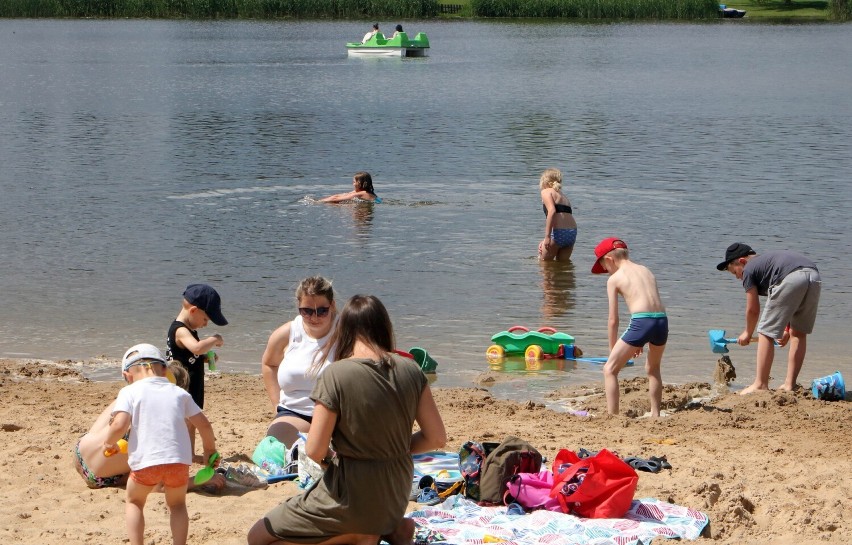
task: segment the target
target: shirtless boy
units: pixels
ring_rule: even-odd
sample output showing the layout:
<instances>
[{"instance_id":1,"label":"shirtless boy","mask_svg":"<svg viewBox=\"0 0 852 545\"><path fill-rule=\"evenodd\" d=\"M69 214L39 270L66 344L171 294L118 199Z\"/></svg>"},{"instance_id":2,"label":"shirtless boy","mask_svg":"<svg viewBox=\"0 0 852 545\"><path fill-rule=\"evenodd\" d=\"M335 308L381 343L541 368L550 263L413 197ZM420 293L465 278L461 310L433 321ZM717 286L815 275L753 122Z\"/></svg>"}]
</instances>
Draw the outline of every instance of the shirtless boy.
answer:
<instances>
[{"instance_id":1,"label":"shirtless boy","mask_svg":"<svg viewBox=\"0 0 852 545\"><path fill-rule=\"evenodd\" d=\"M595 274L608 273L607 289L609 313L608 324L608 334L610 354L604 367L605 387L608 410L609 414L619 414L619 395L618 374L630 358L641 354L646 343L649 347L645 367L648 378L652 417L659 417L662 395L661 362L668 335L668 320L658 291L655 277L648 268L630 261L627 246L623 240L613 237L602 240L595 249L596 261L591 270ZM618 338L619 321L618 298L619 293L624 298L632 319L625 332Z\"/></svg>"}]
</instances>

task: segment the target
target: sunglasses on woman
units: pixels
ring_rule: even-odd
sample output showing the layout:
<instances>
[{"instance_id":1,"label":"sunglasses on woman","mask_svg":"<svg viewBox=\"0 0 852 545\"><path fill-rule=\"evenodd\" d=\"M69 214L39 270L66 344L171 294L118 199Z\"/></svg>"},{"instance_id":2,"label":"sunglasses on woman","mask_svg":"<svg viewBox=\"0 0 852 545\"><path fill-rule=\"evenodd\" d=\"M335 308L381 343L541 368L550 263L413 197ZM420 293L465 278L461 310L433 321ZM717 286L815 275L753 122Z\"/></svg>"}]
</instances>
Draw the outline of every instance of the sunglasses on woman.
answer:
<instances>
[{"instance_id":1,"label":"sunglasses on woman","mask_svg":"<svg viewBox=\"0 0 852 545\"><path fill-rule=\"evenodd\" d=\"M306 307L299 307L298 310L300 314L303 318L313 317L315 313L318 318L326 317L330 310L330 306L323 306L321 307L312 308Z\"/></svg>"}]
</instances>

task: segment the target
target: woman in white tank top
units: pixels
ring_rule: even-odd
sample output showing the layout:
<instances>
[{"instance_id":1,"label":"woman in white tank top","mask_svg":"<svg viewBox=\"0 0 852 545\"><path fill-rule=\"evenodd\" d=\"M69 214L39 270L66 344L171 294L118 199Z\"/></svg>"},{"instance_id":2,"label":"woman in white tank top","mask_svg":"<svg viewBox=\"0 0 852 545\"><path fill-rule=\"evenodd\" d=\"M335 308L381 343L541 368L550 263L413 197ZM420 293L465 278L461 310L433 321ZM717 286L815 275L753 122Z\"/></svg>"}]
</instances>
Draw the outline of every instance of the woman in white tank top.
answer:
<instances>
[{"instance_id":1,"label":"woman in white tank top","mask_svg":"<svg viewBox=\"0 0 852 545\"><path fill-rule=\"evenodd\" d=\"M318 375L333 359L333 349L317 374L308 373L316 356L323 350L333 328L337 315L331 281L319 276L303 279L295 291L299 314L296 318L278 327L270 336L262 358L262 376L275 416L267 431L267 436L273 436L289 447L296 441L299 432L308 432L315 403L309 398Z\"/></svg>"}]
</instances>

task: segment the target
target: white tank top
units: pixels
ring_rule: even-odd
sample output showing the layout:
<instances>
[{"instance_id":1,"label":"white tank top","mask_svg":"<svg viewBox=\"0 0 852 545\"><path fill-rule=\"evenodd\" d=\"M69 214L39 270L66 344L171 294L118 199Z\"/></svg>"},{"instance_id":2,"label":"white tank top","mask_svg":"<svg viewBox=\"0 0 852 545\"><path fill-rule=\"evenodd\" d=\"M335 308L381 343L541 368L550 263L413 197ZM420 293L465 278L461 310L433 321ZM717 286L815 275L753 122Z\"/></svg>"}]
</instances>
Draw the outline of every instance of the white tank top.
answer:
<instances>
[{"instance_id":1,"label":"white tank top","mask_svg":"<svg viewBox=\"0 0 852 545\"><path fill-rule=\"evenodd\" d=\"M315 339L309 336L305 330L302 317L298 315L291 323L289 342L285 350L284 357L278 368L277 378L280 389L279 406L306 416L313 416L314 402L310 399L310 395L316 382L316 376L311 376L307 374L313 363L315 354L325 347L334 327L334 323L326 336L320 339ZM333 359L333 353L323 363L320 374Z\"/></svg>"}]
</instances>

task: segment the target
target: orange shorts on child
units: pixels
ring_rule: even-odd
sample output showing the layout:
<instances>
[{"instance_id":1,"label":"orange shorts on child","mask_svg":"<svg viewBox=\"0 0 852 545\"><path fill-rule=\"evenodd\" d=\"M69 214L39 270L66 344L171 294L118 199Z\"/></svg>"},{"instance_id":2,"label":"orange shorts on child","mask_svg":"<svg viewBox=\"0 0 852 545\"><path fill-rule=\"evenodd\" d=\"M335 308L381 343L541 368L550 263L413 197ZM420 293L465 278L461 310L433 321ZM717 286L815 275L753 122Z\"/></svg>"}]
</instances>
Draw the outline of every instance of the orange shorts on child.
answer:
<instances>
[{"instance_id":1,"label":"orange shorts on child","mask_svg":"<svg viewBox=\"0 0 852 545\"><path fill-rule=\"evenodd\" d=\"M130 478L137 483L144 486L155 486L162 482L165 487L171 488L175 488L188 485L189 476L189 466L185 464L175 463L151 466L137 471L131 471Z\"/></svg>"}]
</instances>

